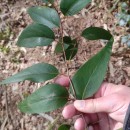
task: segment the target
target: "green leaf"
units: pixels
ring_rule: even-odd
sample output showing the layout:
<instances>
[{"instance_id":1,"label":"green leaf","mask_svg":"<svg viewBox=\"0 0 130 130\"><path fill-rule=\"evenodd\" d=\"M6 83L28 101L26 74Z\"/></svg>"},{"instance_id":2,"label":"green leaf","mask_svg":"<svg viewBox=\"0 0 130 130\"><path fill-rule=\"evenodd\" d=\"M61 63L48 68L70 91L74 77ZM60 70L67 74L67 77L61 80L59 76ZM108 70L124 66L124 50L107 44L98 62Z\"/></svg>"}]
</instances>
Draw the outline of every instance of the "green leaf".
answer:
<instances>
[{"instance_id":1,"label":"green leaf","mask_svg":"<svg viewBox=\"0 0 130 130\"><path fill-rule=\"evenodd\" d=\"M51 29L44 25L33 23L35 24L32 24L25 28L25 29L21 34L18 40L17 45L21 47L26 47L30 48L38 46L45 46L49 45L53 42L55 38L54 33Z\"/></svg>"},{"instance_id":2,"label":"green leaf","mask_svg":"<svg viewBox=\"0 0 130 130\"><path fill-rule=\"evenodd\" d=\"M111 54L112 46L114 41L113 37L110 38L106 46L98 53L85 63L76 73L73 77L72 80L74 87L77 99L84 99L92 96L99 88L104 78L106 73L107 67ZM100 38L104 38L102 39L108 40L108 37L105 36L109 36L110 34L108 35L108 32L106 33L104 33L104 36L101 37L99 34L99 31L95 31L98 29L96 27L96 30L92 32L90 27L89 29L88 27L88 32L86 28L86 34L89 34L89 31L91 32L90 38L88 35L87 38L92 40L92 35L93 37L94 35L93 40ZM102 36L102 33L100 33L101 34ZM105 30L103 31L105 32ZM73 94L73 91L72 92Z\"/></svg>"},{"instance_id":3,"label":"green leaf","mask_svg":"<svg viewBox=\"0 0 130 130\"><path fill-rule=\"evenodd\" d=\"M61 0L60 7L61 10L64 15L70 15L71 16L77 13L85 7L87 7L85 6L91 2L91 0Z\"/></svg>"},{"instance_id":4,"label":"green leaf","mask_svg":"<svg viewBox=\"0 0 130 130\"><path fill-rule=\"evenodd\" d=\"M66 50L69 46L70 45L72 44L72 41L70 37L69 36L65 36L64 38L63 36L64 46L64 50ZM63 51L62 44L62 40L60 40L55 49L55 53L62 53Z\"/></svg>"},{"instance_id":5,"label":"green leaf","mask_svg":"<svg viewBox=\"0 0 130 130\"><path fill-rule=\"evenodd\" d=\"M62 53L63 52L62 45L63 44L59 43L56 45L55 52L56 53ZM68 44L64 44L64 48L65 50L70 46Z\"/></svg>"},{"instance_id":6,"label":"green leaf","mask_svg":"<svg viewBox=\"0 0 130 130\"><path fill-rule=\"evenodd\" d=\"M66 58L66 60L71 60L77 53L78 49L78 45L76 40L72 40L72 42L70 46L65 50Z\"/></svg>"},{"instance_id":7,"label":"green leaf","mask_svg":"<svg viewBox=\"0 0 130 130\"><path fill-rule=\"evenodd\" d=\"M49 64L45 63L39 63L37 64L36 64L30 67L25 69L26 70L23 70L20 72L2 81L0 84L7 84L11 83L24 81L27 80L32 81L38 83L38 82L42 82L48 80L49 80L55 77L59 74L57 69L53 66Z\"/></svg>"},{"instance_id":8,"label":"green leaf","mask_svg":"<svg viewBox=\"0 0 130 130\"><path fill-rule=\"evenodd\" d=\"M57 11L51 8L47 7L43 6L45 7L35 6L37 7L32 7L28 9L28 12L33 21L38 23L41 24L48 26L50 28L59 27L60 25L60 19L58 14Z\"/></svg>"},{"instance_id":9,"label":"green leaf","mask_svg":"<svg viewBox=\"0 0 130 130\"><path fill-rule=\"evenodd\" d=\"M110 40L112 36L109 31L103 29L98 27L90 27L86 29L82 32L82 36L87 39L90 40L100 40L98 39Z\"/></svg>"},{"instance_id":10,"label":"green leaf","mask_svg":"<svg viewBox=\"0 0 130 130\"><path fill-rule=\"evenodd\" d=\"M61 125L58 129L59 130L70 130L70 127L72 126L65 124Z\"/></svg>"},{"instance_id":11,"label":"green leaf","mask_svg":"<svg viewBox=\"0 0 130 130\"><path fill-rule=\"evenodd\" d=\"M78 48L78 44L76 40L77 39L71 40L71 37L65 36L63 39L64 44L64 48L66 57L66 60L70 60L77 54ZM62 44L63 43L58 43L55 50L55 53L63 53ZM62 42L61 40L60 42Z\"/></svg>"},{"instance_id":12,"label":"green leaf","mask_svg":"<svg viewBox=\"0 0 130 130\"><path fill-rule=\"evenodd\" d=\"M45 3L53 3L55 1L53 0L41 0Z\"/></svg>"},{"instance_id":13,"label":"green leaf","mask_svg":"<svg viewBox=\"0 0 130 130\"><path fill-rule=\"evenodd\" d=\"M18 105L19 108L22 112L27 113L36 113L49 112L57 109L64 106L67 103L69 95L67 89L59 85L55 84L49 84L47 85L42 87L36 91L28 97Z\"/></svg>"},{"instance_id":14,"label":"green leaf","mask_svg":"<svg viewBox=\"0 0 130 130\"><path fill-rule=\"evenodd\" d=\"M72 43L71 37L67 36L63 37L64 44L66 44L71 45Z\"/></svg>"}]
</instances>

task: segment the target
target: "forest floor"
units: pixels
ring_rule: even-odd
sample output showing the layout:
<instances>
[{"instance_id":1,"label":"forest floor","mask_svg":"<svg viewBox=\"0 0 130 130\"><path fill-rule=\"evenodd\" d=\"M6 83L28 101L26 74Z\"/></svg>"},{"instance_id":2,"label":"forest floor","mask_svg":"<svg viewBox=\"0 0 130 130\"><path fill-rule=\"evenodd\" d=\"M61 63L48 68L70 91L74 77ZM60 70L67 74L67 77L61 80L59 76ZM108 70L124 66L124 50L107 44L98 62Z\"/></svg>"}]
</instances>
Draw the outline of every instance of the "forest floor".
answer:
<instances>
[{"instance_id":1,"label":"forest floor","mask_svg":"<svg viewBox=\"0 0 130 130\"><path fill-rule=\"evenodd\" d=\"M29 49L21 47L21 48L16 45L17 40L20 33L26 26L32 22L29 16L26 11L28 7L37 5L41 4L35 0L0 0L0 37L4 37L0 42L0 81L30 66L35 63L46 62L54 65L60 70L61 74L66 74L66 68L62 59L61 55L54 55L54 49L55 45L47 47L38 47L34 49L33 48ZM121 43L121 36L127 33L127 27L121 27L117 25L117 20L114 15L118 12L118 5L111 11L110 11L115 3L114 0L98 0L94 1L84 9L78 14L72 17L63 18L62 22L64 30L64 35L70 36L74 38L80 35L82 31L87 27L92 26L102 27L109 30L114 36L115 42L114 42L112 54L107 73L105 81L117 84L121 84L126 85L130 87L130 49L125 45ZM25 97L40 87L42 85L39 83L34 83L26 81L25 82L12 84L7 86L0 87L0 129L3 130L49 130L48 126L55 120L55 124L52 130L57 130L57 126L63 123L69 122L69 123L73 124L74 120L64 120L60 113L63 110L61 109L51 113L30 115L21 113L17 108L17 104ZM72 76L78 68L101 49L104 45L103 41L87 41L83 38L80 38L78 42L79 42L79 48L78 53L72 61L70 61L69 66L70 75Z\"/></svg>"}]
</instances>

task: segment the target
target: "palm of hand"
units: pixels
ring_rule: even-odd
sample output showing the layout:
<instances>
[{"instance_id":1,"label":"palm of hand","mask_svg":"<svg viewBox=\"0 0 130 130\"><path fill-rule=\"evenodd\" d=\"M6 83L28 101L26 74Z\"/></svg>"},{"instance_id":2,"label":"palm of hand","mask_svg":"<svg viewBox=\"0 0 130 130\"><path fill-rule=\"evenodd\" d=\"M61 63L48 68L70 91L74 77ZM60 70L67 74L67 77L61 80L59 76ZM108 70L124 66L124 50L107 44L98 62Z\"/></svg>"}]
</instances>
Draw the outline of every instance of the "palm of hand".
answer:
<instances>
[{"instance_id":1,"label":"palm of hand","mask_svg":"<svg viewBox=\"0 0 130 130\"><path fill-rule=\"evenodd\" d=\"M125 104L125 102L120 102L119 104L119 101L122 101L123 97L121 96L125 95L126 97L126 94L125 93L129 91L128 89L128 91L124 89L124 86L119 87L117 88L113 87L113 84L111 84L108 88L107 86L103 88L101 87L99 91L95 94L94 98L105 97L103 96L108 96L108 100L106 100L107 103L111 102L110 103L111 110L107 112L109 113L104 113L90 114L89 116L87 115L91 121L92 122L94 122L89 124L93 126L93 130L117 130L123 127L123 123L121 123L124 118L124 112L126 111L127 107L128 104ZM112 104L114 103L117 102L117 104L115 105ZM118 92L117 93L117 94L114 93ZM121 117L122 119L119 118ZM124 94L123 92L124 90ZM119 95L118 93L119 91ZM121 95L120 93L121 91ZM118 104L120 105L117 105Z\"/></svg>"},{"instance_id":2,"label":"palm of hand","mask_svg":"<svg viewBox=\"0 0 130 130\"><path fill-rule=\"evenodd\" d=\"M93 130L117 130L123 127L123 124L114 120L108 115L105 113L97 113L99 114L94 114L88 117L92 119L90 120L94 122L92 123L89 124L93 127L93 129L91 128ZM98 119L96 122L96 117Z\"/></svg>"}]
</instances>

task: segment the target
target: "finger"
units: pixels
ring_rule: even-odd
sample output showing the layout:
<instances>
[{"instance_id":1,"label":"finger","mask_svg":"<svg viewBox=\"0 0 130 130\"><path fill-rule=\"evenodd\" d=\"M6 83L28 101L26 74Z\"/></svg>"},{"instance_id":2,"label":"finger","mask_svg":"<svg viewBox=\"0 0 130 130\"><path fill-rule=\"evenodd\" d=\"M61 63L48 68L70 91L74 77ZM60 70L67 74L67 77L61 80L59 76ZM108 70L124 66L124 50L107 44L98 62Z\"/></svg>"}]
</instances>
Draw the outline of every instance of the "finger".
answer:
<instances>
[{"instance_id":1,"label":"finger","mask_svg":"<svg viewBox=\"0 0 130 130\"><path fill-rule=\"evenodd\" d=\"M90 127L89 125L88 130L94 130L94 129L91 125Z\"/></svg>"},{"instance_id":2,"label":"finger","mask_svg":"<svg viewBox=\"0 0 130 130\"><path fill-rule=\"evenodd\" d=\"M93 124L96 120L97 122L97 115L96 114L92 114L90 115L84 115L84 117L81 117L77 119L74 126L76 130L85 130L85 128L90 128L88 129L92 130L90 129L99 130L99 124L97 123ZM89 127L90 124L91 127Z\"/></svg>"},{"instance_id":3,"label":"finger","mask_svg":"<svg viewBox=\"0 0 130 130\"><path fill-rule=\"evenodd\" d=\"M75 123L74 126L75 129L78 130L85 130L87 124L85 122L83 118L78 118Z\"/></svg>"},{"instance_id":4,"label":"finger","mask_svg":"<svg viewBox=\"0 0 130 130\"><path fill-rule=\"evenodd\" d=\"M97 115L98 114L87 114L85 115L85 119L87 122L88 126L92 126L94 130L99 130L99 119Z\"/></svg>"},{"instance_id":5,"label":"finger","mask_svg":"<svg viewBox=\"0 0 130 130\"><path fill-rule=\"evenodd\" d=\"M113 99L112 96L114 97L114 95L111 95L111 99L110 100L110 96L107 96L94 99L82 100L78 100L74 102L74 105L77 110L81 112L87 113L91 113L106 112L112 112L113 110L113 106L115 106L115 101L117 101Z\"/></svg>"},{"instance_id":6,"label":"finger","mask_svg":"<svg viewBox=\"0 0 130 130\"><path fill-rule=\"evenodd\" d=\"M105 113L100 113L99 115L98 113L99 120L99 124L101 129L104 129L104 125L105 126L105 130L113 130L113 128L112 128L114 124L114 120L111 120L111 118L107 116L109 115ZM111 121L112 121L112 122L111 123ZM115 120L115 122L116 122L116 121ZM110 124L111 124L111 125L110 126ZM115 129L114 128L114 130L115 130Z\"/></svg>"},{"instance_id":7,"label":"finger","mask_svg":"<svg viewBox=\"0 0 130 130\"><path fill-rule=\"evenodd\" d=\"M69 119L78 114L79 114L79 113L75 108L73 104L69 104L71 105L67 105L66 108L65 106L62 112L62 114L65 119Z\"/></svg>"},{"instance_id":8,"label":"finger","mask_svg":"<svg viewBox=\"0 0 130 130\"><path fill-rule=\"evenodd\" d=\"M54 82L57 84L58 84L65 87L69 87L70 82L69 81L69 77L68 77L64 75L61 75L57 77Z\"/></svg>"},{"instance_id":9,"label":"finger","mask_svg":"<svg viewBox=\"0 0 130 130\"><path fill-rule=\"evenodd\" d=\"M98 122L99 118L98 118L97 114L92 114L94 113L90 114L86 114L84 115L85 119L89 125L92 124L96 124L94 123Z\"/></svg>"}]
</instances>

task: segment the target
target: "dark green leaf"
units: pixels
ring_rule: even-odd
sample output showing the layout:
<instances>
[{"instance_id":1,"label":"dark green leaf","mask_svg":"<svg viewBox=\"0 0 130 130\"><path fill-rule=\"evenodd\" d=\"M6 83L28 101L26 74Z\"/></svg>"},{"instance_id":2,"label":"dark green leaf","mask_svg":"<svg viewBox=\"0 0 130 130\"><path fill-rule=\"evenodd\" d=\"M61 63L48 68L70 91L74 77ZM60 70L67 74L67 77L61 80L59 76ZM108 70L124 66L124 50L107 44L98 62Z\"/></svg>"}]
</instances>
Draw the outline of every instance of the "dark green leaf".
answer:
<instances>
[{"instance_id":1,"label":"dark green leaf","mask_svg":"<svg viewBox=\"0 0 130 130\"><path fill-rule=\"evenodd\" d=\"M65 50L66 58L66 60L71 60L77 53L78 49L78 45L76 40L73 40L71 45Z\"/></svg>"},{"instance_id":2,"label":"dark green leaf","mask_svg":"<svg viewBox=\"0 0 130 130\"><path fill-rule=\"evenodd\" d=\"M2 81L0 84L6 84L10 83L19 82L27 80L35 82L38 82L36 83L44 81L49 80L57 76L58 74L58 70L53 66L49 64L45 63L39 63L37 64L36 64L24 70L23 70L20 72Z\"/></svg>"},{"instance_id":3,"label":"dark green leaf","mask_svg":"<svg viewBox=\"0 0 130 130\"><path fill-rule=\"evenodd\" d=\"M70 37L66 36L63 38L64 46L64 47L66 58L66 60L71 60L77 53L78 49L78 45L76 39L73 40L72 41ZM55 50L55 53L63 53L62 44L63 43L58 43Z\"/></svg>"},{"instance_id":4,"label":"dark green leaf","mask_svg":"<svg viewBox=\"0 0 130 130\"><path fill-rule=\"evenodd\" d=\"M98 27L90 27L86 29L85 29L82 34L83 37L89 40L98 40L99 39L110 40L112 36L110 33L109 31L108 33L108 31Z\"/></svg>"},{"instance_id":5,"label":"dark green leaf","mask_svg":"<svg viewBox=\"0 0 130 130\"><path fill-rule=\"evenodd\" d=\"M55 1L53 0L41 0L45 3L53 3Z\"/></svg>"},{"instance_id":6,"label":"dark green leaf","mask_svg":"<svg viewBox=\"0 0 130 130\"><path fill-rule=\"evenodd\" d=\"M67 36L63 37L64 44L66 44L71 45L72 43L71 37Z\"/></svg>"},{"instance_id":7,"label":"dark green leaf","mask_svg":"<svg viewBox=\"0 0 130 130\"><path fill-rule=\"evenodd\" d=\"M55 84L49 84L47 85L42 87L36 91L28 97L18 105L19 108L22 112L27 113L36 113L49 112L57 109L64 106L67 103L69 95L67 89L59 85Z\"/></svg>"},{"instance_id":8,"label":"dark green leaf","mask_svg":"<svg viewBox=\"0 0 130 130\"><path fill-rule=\"evenodd\" d=\"M37 23L45 25L49 27L50 28L59 27L60 25L60 19L58 14L57 11L51 8L47 7L43 7L35 6L37 7L32 7L28 9L28 12L33 21L37 22Z\"/></svg>"},{"instance_id":9,"label":"dark green leaf","mask_svg":"<svg viewBox=\"0 0 130 130\"><path fill-rule=\"evenodd\" d=\"M72 44L72 41L70 37L66 36L64 38L63 36L64 46L64 50L66 50L69 46L70 45ZM62 40L60 40L55 49L55 53L62 53L63 51L62 44Z\"/></svg>"},{"instance_id":10,"label":"dark green leaf","mask_svg":"<svg viewBox=\"0 0 130 130\"><path fill-rule=\"evenodd\" d=\"M61 10L64 15L73 15L77 13L85 7L87 7L85 6L91 2L91 0L61 0L60 7Z\"/></svg>"},{"instance_id":11,"label":"dark green leaf","mask_svg":"<svg viewBox=\"0 0 130 130\"><path fill-rule=\"evenodd\" d=\"M63 52L62 45L61 43L58 43L55 49L55 53L62 53ZM64 48L65 50L70 46L68 44L64 44Z\"/></svg>"},{"instance_id":12,"label":"dark green leaf","mask_svg":"<svg viewBox=\"0 0 130 130\"><path fill-rule=\"evenodd\" d=\"M54 33L51 29L44 25L38 24L34 23L36 24L32 24L26 28L25 29L21 34L18 40L17 45L23 47L28 47L30 48L38 46L45 46L49 45L53 42L55 38Z\"/></svg>"},{"instance_id":13,"label":"dark green leaf","mask_svg":"<svg viewBox=\"0 0 130 130\"><path fill-rule=\"evenodd\" d=\"M61 125L58 129L59 130L70 130L70 127L72 126L65 124Z\"/></svg>"},{"instance_id":14,"label":"dark green leaf","mask_svg":"<svg viewBox=\"0 0 130 130\"><path fill-rule=\"evenodd\" d=\"M95 31L98 29L96 27L96 29L93 33L92 31L90 36L91 37L87 36L88 39L92 39L92 35L93 37L94 35L93 40L101 38L107 40L108 40L108 37L105 37L108 36L109 36L110 40L104 48L98 53L85 63L76 73L73 77L72 80L76 94L76 98L79 99L84 99L92 96L99 88L104 78L106 73L107 67L110 57L113 43L114 39L113 38L110 34L108 35L108 32L103 34L106 35L102 37L98 35L99 31ZM91 30L89 27L88 32L86 30L86 34L88 34L89 30ZM105 30L104 31L105 33ZM73 94L73 91L72 92Z\"/></svg>"}]
</instances>

